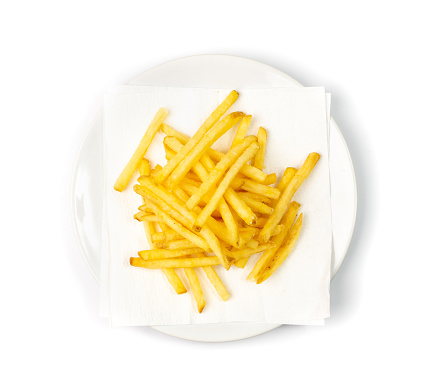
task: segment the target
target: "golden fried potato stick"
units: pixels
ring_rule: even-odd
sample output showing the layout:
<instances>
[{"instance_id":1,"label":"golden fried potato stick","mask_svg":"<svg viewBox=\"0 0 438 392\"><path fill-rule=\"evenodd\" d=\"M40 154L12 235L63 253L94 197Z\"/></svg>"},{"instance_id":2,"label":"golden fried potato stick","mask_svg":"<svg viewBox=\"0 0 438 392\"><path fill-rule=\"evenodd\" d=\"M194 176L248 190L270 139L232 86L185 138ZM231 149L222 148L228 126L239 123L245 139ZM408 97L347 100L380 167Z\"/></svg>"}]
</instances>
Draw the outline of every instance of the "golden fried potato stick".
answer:
<instances>
[{"instance_id":1,"label":"golden fried potato stick","mask_svg":"<svg viewBox=\"0 0 438 392\"><path fill-rule=\"evenodd\" d=\"M247 279L251 281L256 281L260 273L263 272L266 267L269 263L279 247L280 247L293 224L297 215L300 204L294 201L289 205L289 206L280 223L284 226L284 230L278 234L272 237L271 241L275 243L276 247L268 250L264 252L257 262L248 276Z\"/></svg>"},{"instance_id":2,"label":"golden fried potato stick","mask_svg":"<svg viewBox=\"0 0 438 392\"><path fill-rule=\"evenodd\" d=\"M243 199L246 197L246 198L250 198L252 199L266 204L271 202L273 200L272 199L256 193L250 192L241 191L237 192L237 195Z\"/></svg>"},{"instance_id":3,"label":"golden fried potato stick","mask_svg":"<svg viewBox=\"0 0 438 392\"><path fill-rule=\"evenodd\" d=\"M183 283L177 274L173 269L169 268L162 269L162 270L167 279L174 289L177 294L183 294L187 291ZM151 238L155 232L154 224L150 222L143 222L145 233L151 249L156 248Z\"/></svg>"},{"instance_id":4,"label":"golden fried potato stick","mask_svg":"<svg viewBox=\"0 0 438 392\"><path fill-rule=\"evenodd\" d=\"M265 153L266 151L267 134L266 130L262 127L259 127L259 129L257 135L258 145L259 143L260 148L256 154L254 158L254 161L253 166L259 169L259 170L263 170L264 168Z\"/></svg>"},{"instance_id":5,"label":"golden fried potato stick","mask_svg":"<svg viewBox=\"0 0 438 392\"><path fill-rule=\"evenodd\" d=\"M169 241L163 244L163 248L172 250L175 249L179 249L192 248L196 246L190 241L186 239L181 239L183 240L179 240Z\"/></svg>"},{"instance_id":6,"label":"golden fried potato stick","mask_svg":"<svg viewBox=\"0 0 438 392\"><path fill-rule=\"evenodd\" d=\"M302 226L303 218L303 214L301 213L298 218L294 225L290 231L287 235L282 245L277 251L267 267L262 274L257 280L258 285L266 280L277 270L292 251L298 239Z\"/></svg>"},{"instance_id":7,"label":"golden fried potato stick","mask_svg":"<svg viewBox=\"0 0 438 392\"><path fill-rule=\"evenodd\" d=\"M262 184L267 185L271 185L276 183L277 181L277 177L276 173L272 173L268 175L265 181L262 182Z\"/></svg>"},{"instance_id":8,"label":"golden fried potato stick","mask_svg":"<svg viewBox=\"0 0 438 392\"><path fill-rule=\"evenodd\" d=\"M192 138L189 139L183 150L176 154L164 167L160 174L157 173L154 178L156 184L161 184L183 160L196 144L200 142L205 135L219 120L237 99L239 94L233 90L227 97L210 115L204 122Z\"/></svg>"},{"instance_id":9,"label":"golden fried potato stick","mask_svg":"<svg viewBox=\"0 0 438 392\"><path fill-rule=\"evenodd\" d=\"M268 215L272 214L273 210L273 208L267 205L262 202L255 200L253 198L245 196L246 195L239 195L240 198L250 207L253 212L258 212L262 214L266 214Z\"/></svg>"},{"instance_id":10,"label":"golden fried potato stick","mask_svg":"<svg viewBox=\"0 0 438 392\"><path fill-rule=\"evenodd\" d=\"M234 263L234 266L241 269L245 268L246 265L250 257L246 257L238 260Z\"/></svg>"},{"instance_id":11,"label":"golden fried potato stick","mask_svg":"<svg viewBox=\"0 0 438 392\"><path fill-rule=\"evenodd\" d=\"M229 299L230 295L227 290L225 286L217 274L213 266L205 266L201 268L204 270L204 271L207 277L214 287L216 291L220 297L223 301L227 301Z\"/></svg>"},{"instance_id":12,"label":"golden fried potato stick","mask_svg":"<svg viewBox=\"0 0 438 392\"><path fill-rule=\"evenodd\" d=\"M217 124L195 145L174 170L169 177L170 188L172 188L176 185L178 185L181 180L190 169L208 150L216 141L243 118L244 113L240 112L233 112Z\"/></svg>"},{"instance_id":13,"label":"golden fried potato stick","mask_svg":"<svg viewBox=\"0 0 438 392\"><path fill-rule=\"evenodd\" d=\"M191 196L188 202L187 201L186 206L190 211L197 205L198 205L204 195L206 195L217 183L225 173L230 166L236 161L249 146L251 144L257 140L255 136L249 136L243 140L230 150L226 154L223 159L219 162L200 186L195 194Z\"/></svg>"},{"instance_id":14,"label":"golden fried potato stick","mask_svg":"<svg viewBox=\"0 0 438 392\"><path fill-rule=\"evenodd\" d=\"M285 189L295 175L297 171L298 170L292 167L287 167L284 172L277 186L277 189L282 193L283 193ZM273 200L269 203L271 207L275 208L277 204L279 199L275 200Z\"/></svg>"},{"instance_id":15,"label":"golden fried potato stick","mask_svg":"<svg viewBox=\"0 0 438 392\"><path fill-rule=\"evenodd\" d=\"M174 258L190 255L202 251L202 249L197 247L191 247L193 248L175 249L171 250L167 249L159 249L143 250L138 252L138 254L142 259L147 260L161 259Z\"/></svg>"},{"instance_id":16,"label":"golden fried potato stick","mask_svg":"<svg viewBox=\"0 0 438 392\"><path fill-rule=\"evenodd\" d=\"M284 231L284 225L280 224L278 224L273 230L271 234L271 236L274 236Z\"/></svg>"},{"instance_id":17,"label":"golden fried potato stick","mask_svg":"<svg viewBox=\"0 0 438 392\"><path fill-rule=\"evenodd\" d=\"M132 266L145 268L148 269L178 268L191 268L207 266L220 265L221 263L216 256L207 256L195 258L191 257L183 258L171 258L163 259L145 260L139 257L130 257L130 263Z\"/></svg>"},{"instance_id":18,"label":"golden fried potato stick","mask_svg":"<svg viewBox=\"0 0 438 392\"><path fill-rule=\"evenodd\" d=\"M218 239L211 229L209 227L207 222L201 229L199 233L202 237L204 239L221 262L221 263L227 271L230 268L231 264L225 256L224 251Z\"/></svg>"},{"instance_id":19,"label":"golden fried potato stick","mask_svg":"<svg viewBox=\"0 0 438 392\"><path fill-rule=\"evenodd\" d=\"M235 192L232 188L228 188L224 194L224 198L237 214L246 224L251 225L255 224L257 220L257 216L254 212L242 198L240 198L239 194Z\"/></svg>"},{"instance_id":20,"label":"golden fried potato stick","mask_svg":"<svg viewBox=\"0 0 438 392\"><path fill-rule=\"evenodd\" d=\"M137 221L144 222L144 221L151 222L160 222L162 221L161 218L160 218L153 214L148 213L150 212L139 211L133 216Z\"/></svg>"},{"instance_id":21,"label":"golden fried potato stick","mask_svg":"<svg viewBox=\"0 0 438 392\"><path fill-rule=\"evenodd\" d=\"M243 184L241 188L246 191L259 194L272 199L278 199L280 196L280 191L276 188L253 181L254 180L245 179Z\"/></svg>"},{"instance_id":22,"label":"golden fried potato stick","mask_svg":"<svg viewBox=\"0 0 438 392\"><path fill-rule=\"evenodd\" d=\"M169 230L169 232L165 232L163 231L152 234L152 238L151 238L153 243L162 242L174 241L175 240L183 239L184 238L177 233Z\"/></svg>"},{"instance_id":23,"label":"golden fried potato stick","mask_svg":"<svg viewBox=\"0 0 438 392\"><path fill-rule=\"evenodd\" d=\"M233 179L244 164L254 156L257 151L259 147L257 142L253 142L243 153L230 168L219 185L216 191L213 196L208 203L204 208L198 217L195 223L195 226L202 226L206 221L216 207L220 199L223 195Z\"/></svg>"},{"instance_id":24,"label":"golden fried potato stick","mask_svg":"<svg viewBox=\"0 0 438 392\"><path fill-rule=\"evenodd\" d=\"M197 308L199 313L203 313L202 312L205 306L205 301L202 289L197 275L194 269L192 268L184 268L184 271L187 277L192 288L193 293L195 300L197 304Z\"/></svg>"},{"instance_id":25,"label":"golden fried potato stick","mask_svg":"<svg viewBox=\"0 0 438 392\"><path fill-rule=\"evenodd\" d=\"M238 260L245 257L248 257L254 254L263 252L269 249L272 249L276 247L276 246L275 242L267 242L266 244L260 245L255 249L250 248L246 248L238 250L233 250L231 251L225 250L225 253L227 257L230 261L233 261Z\"/></svg>"},{"instance_id":26,"label":"golden fried potato stick","mask_svg":"<svg viewBox=\"0 0 438 392\"><path fill-rule=\"evenodd\" d=\"M271 233L274 227L278 224L281 219L294 195L301 185L309 175L318 161L320 156L316 153L309 154L301 168L296 173L285 189L274 209L274 212L270 216L265 226L261 231L259 235L260 242L263 243L267 242L271 236Z\"/></svg>"},{"instance_id":27,"label":"golden fried potato stick","mask_svg":"<svg viewBox=\"0 0 438 392\"><path fill-rule=\"evenodd\" d=\"M230 149L231 149L241 142L245 137L252 119L252 115L246 115L242 120L237 130L234 138L230 147Z\"/></svg>"},{"instance_id":28,"label":"golden fried potato stick","mask_svg":"<svg viewBox=\"0 0 438 392\"><path fill-rule=\"evenodd\" d=\"M284 192L285 189L289 183L298 171L296 168L291 167L287 167L284 172L277 186L277 188L280 192Z\"/></svg>"},{"instance_id":29,"label":"golden fried potato stick","mask_svg":"<svg viewBox=\"0 0 438 392\"><path fill-rule=\"evenodd\" d=\"M247 177L256 181L260 182L264 182L268 176L267 174L260 170L247 164L242 167L240 172ZM169 125L163 124L161 128L161 131L168 136L174 137L183 144L186 144L191 138L173 129ZM211 148L208 151L209 157L217 162L221 160L225 154ZM203 162L204 166L206 164Z\"/></svg>"},{"instance_id":30,"label":"golden fried potato stick","mask_svg":"<svg viewBox=\"0 0 438 392\"><path fill-rule=\"evenodd\" d=\"M146 131L146 132L137 148L129 161L116 181L114 185L115 190L120 192L124 190L141 161L145 155L152 141L168 113L166 109L160 108Z\"/></svg>"},{"instance_id":31,"label":"golden fried potato stick","mask_svg":"<svg viewBox=\"0 0 438 392\"><path fill-rule=\"evenodd\" d=\"M206 252L210 250L208 243L202 238L197 235L185 227L180 223L170 216L160 208L157 205L153 199L147 199L145 205L146 207L154 210L156 215L168 226L182 236L190 241L198 247L203 248Z\"/></svg>"},{"instance_id":32,"label":"golden fried potato stick","mask_svg":"<svg viewBox=\"0 0 438 392\"><path fill-rule=\"evenodd\" d=\"M150 164L150 163L146 158L142 158L139 163L138 168L140 176L149 176L151 171Z\"/></svg>"}]
</instances>

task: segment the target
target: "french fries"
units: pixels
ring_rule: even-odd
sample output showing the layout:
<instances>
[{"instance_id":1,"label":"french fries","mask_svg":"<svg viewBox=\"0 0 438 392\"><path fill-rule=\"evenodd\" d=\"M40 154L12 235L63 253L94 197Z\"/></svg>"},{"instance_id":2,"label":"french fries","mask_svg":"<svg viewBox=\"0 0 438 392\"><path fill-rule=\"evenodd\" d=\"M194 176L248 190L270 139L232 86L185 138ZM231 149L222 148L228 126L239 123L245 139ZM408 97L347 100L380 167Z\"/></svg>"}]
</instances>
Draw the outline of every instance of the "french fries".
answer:
<instances>
[{"instance_id":1,"label":"french fries","mask_svg":"<svg viewBox=\"0 0 438 392\"><path fill-rule=\"evenodd\" d=\"M114 189L120 192L124 190L138 166L140 162L144 157L153 139L160 128L166 117L168 113L166 109L160 108L149 126L146 132L137 148L129 161L116 181L114 185Z\"/></svg>"},{"instance_id":2,"label":"french fries","mask_svg":"<svg viewBox=\"0 0 438 392\"><path fill-rule=\"evenodd\" d=\"M303 219L303 215L301 213L296 222L286 237L282 245L277 251L262 275L257 279L257 284L261 283L268 279L281 265L286 258L292 251L298 239L302 226Z\"/></svg>"},{"instance_id":3,"label":"french fries","mask_svg":"<svg viewBox=\"0 0 438 392\"><path fill-rule=\"evenodd\" d=\"M248 276L247 279L253 281L257 279L261 272L263 272L273 256L275 255L276 250L280 247L284 240L288 232L292 226L297 214L300 204L296 202L292 202L287 211L283 217L281 223L284 227L284 230L276 235L277 236L272 237L272 241L276 246L265 251L261 257L257 262Z\"/></svg>"},{"instance_id":4,"label":"french fries","mask_svg":"<svg viewBox=\"0 0 438 392\"><path fill-rule=\"evenodd\" d=\"M246 279L260 284L272 276L280 267L297 243L303 223L303 213L297 217L300 204L292 200L296 192L313 170L320 156L316 153L310 153L299 170L287 166L276 188L277 178L276 172L268 174L263 171L266 159L267 131L260 126L256 136L247 135L253 115L240 112L226 113L238 98L238 92L232 91L220 105L214 110L192 137L186 136L164 123L167 113L166 109L160 109L149 126L139 145L114 185L114 190L121 191L126 188L135 170L139 171L138 183L133 186L134 192L141 196L141 203L133 216L135 220L142 222L150 249L138 250L138 257L130 257L130 266L148 269L161 269L177 294L191 292L196 303L197 312L202 313L206 303L201 283L210 282L222 300L228 301L230 294L214 268L228 270L232 265L241 270L251 263L252 257L259 257ZM163 167L156 163L153 169L145 155L158 129L165 134L163 146L167 162ZM211 148L217 140L238 123L237 130L228 152L221 152ZM178 268L184 270L189 286L185 287L177 273ZM205 276L197 274L197 268L203 269Z\"/></svg>"},{"instance_id":5,"label":"french fries","mask_svg":"<svg viewBox=\"0 0 438 392\"><path fill-rule=\"evenodd\" d=\"M236 175L244 164L253 157L259 148L258 144L254 141L242 154L230 168L207 205L204 208L201 213L196 220L195 225L195 229L204 225L207 219L211 214L216 207L220 199L223 195L229 186L231 182Z\"/></svg>"},{"instance_id":6,"label":"french fries","mask_svg":"<svg viewBox=\"0 0 438 392\"><path fill-rule=\"evenodd\" d=\"M236 161L249 146L251 144L257 140L256 138L251 136L244 139L229 151L221 160L210 173L207 179L201 184L196 193L192 195L186 204L186 206L190 211L197 205L198 205L203 196L214 186L225 173L228 168Z\"/></svg>"},{"instance_id":7,"label":"french fries","mask_svg":"<svg viewBox=\"0 0 438 392\"><path fill-rule=\"evenodd\" d=\"M219 259L215 256L204 256L206 257L191 258L193 257L181 258L171 258L161 259L145 260L139 257L134 257L130 258L130 264L133 266L149 269L177 268L194 268L198 267L220 265L221 263Z\"/></svg>"},{"instance_id":8,"label":"french fries","mask_svg":"<svg viewBox=\"0 0 438 392\"><path fill-rule=\"evenodd\" d=\"M187 277L192 288L195 300L197 304L197 309L200 314L203 310L206 304L201 286L199 281L198 276L193 268L184 268L184 271Z\"/></svg>"},{"instance_id":9,"label":"french fries","mask_svg":"<svg viewBox=\"0 0 438 392\"><path fill-rule=\"evenodd\" d=\"M257 138L259 146L260 147L254 158L254 161L253 166L259 169L259 170L263 170L264 169L264 165L266 146L267 138L267 134L266 130L262 127L260 127L258 131Z\"/></svg>"},{"instance_id":10,"label":"french fries","mask_svg":"<svg viewBox=\"0 0 438 392\"><path fill-rule=\"evenodd\" d=\"M238 93L233 90L227 97L212 113L205 121L192 138L189 139L184 147L175 157L171 159L161 171L154 176L155 183L161 184L182 161L185 157L193 148L196 144L200 142L206 133L217 123L220 118L231 106L238 98Z\"/></svg>"},{"instance_id":11,"label":"french fries","mask_svg":"<svg viewBox=\"0 0 438 392\"><path fill-rule=\"evenodd\" d=\"M236 132L236 134L234 138L230 147L230 149L231 149L240 143L245 137L249 127L252 119L252 115L246 115L242 120Z\"/></svg>"},{"instance_id":12,"label":"french fries","mask_svg":"<svg viewBox=\"0 0 438 392\"><path fill-rule=\"evenodd\" d=\"M311 153L306 159L302 167L298 170L281 195L281 197L276 205L272 214L269 218L265 226L261 231L259 236L261 243L267 242L275 225L277 225L286 210L294 195L313 169L318 161L320 156L316 153Z\"/></svg>"}]
</instances>

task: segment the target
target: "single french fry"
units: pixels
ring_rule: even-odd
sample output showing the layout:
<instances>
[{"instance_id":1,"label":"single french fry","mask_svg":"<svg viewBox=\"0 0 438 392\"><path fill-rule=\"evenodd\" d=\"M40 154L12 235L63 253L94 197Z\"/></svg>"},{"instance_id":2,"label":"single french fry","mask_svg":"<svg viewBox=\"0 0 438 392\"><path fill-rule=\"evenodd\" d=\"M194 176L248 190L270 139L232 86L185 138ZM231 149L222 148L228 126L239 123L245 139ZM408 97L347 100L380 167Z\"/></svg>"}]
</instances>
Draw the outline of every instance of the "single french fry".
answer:
<instances>
[{"instance_id":1,"label":"single french fry","mask_svg":"<svg viewBox=\"0 0 438 392\"><path fill-rule=\"evenodd\" d=\"M231 239L234 243L238 243L239 235L238 225L237 224L231 211L227 203L223 199L219 201L217 209L218 209L225 225L229 233Z\"/></svg>"},{"instance_id":2,"label":"single french fry","mask_svg":"<svg viewBox=\"0 0 438 392\"><path fill-rule=\"evenodd\" d=\"M170 186L172 188L176 185L178 185L181 180L190 169L208 150L212 145L216 141L243 118L244 113L240 112L234 112L226 117L212 128L193 148L184 158L182 161L169 176Z\"/></svg>"},{"instance_id":3,"label":"single french fry","mask_svg":"<svg viewBox=\"0 0 438 392\"><path fill-rule=\"evenodd\" d=\"M231 149L241 142L245 137L252 119L252 115L246 115L242 120L237 130L234 138L230 147L230 149Z\"/></svg>"},{"instance_id":4,"label":"single french fry","mask_svg":"<svg viewBox=\"0 0 438 392\"><path fill-rule=\"evenodd\" d=\"M237 160L248 147L251 144L257 140L255 136L249 136L239 143L228 152L224 157L215 167L210 173L208 177L200 186L195 194L191 196L188 202L187 201L186 206L190 211L197 205L198 205L204 195L207 194L210 189L216 185L216 184L225 173L228 168Z\"/></svg>"},{"instance_id":5,"label":"single french fry","mask_svg":"<svg viewBox=\"0 0 438 392\"><path fill-rule=\"evenodd\" d=\"M205 240L194 233L185 227L170 216L155 204L155 200L147 199L145 205L149 208L153 209L158 217L162 219L162 221L172 229L178 233L182 236L190 241L197 246L205 250L206 252L210 250L209 246Z\"/></svg>"},{"instance_id":6,"label":"single french fry","mask_svg":"<svg viewBox=\"0 0 438 392\"><path fill-rule=\"evenodd\" d=\"M259 148L257 142L253 142L243 153L230 168L219 185L216 191L213 196L208 203L196 220L195 225L202 226L206 221L216 207L220 199L224 194L226 190L229 186L232 180L244 164L253 157Z\"/></svg>"},{"instance_id":7,"label":"single french fry","mask_svg":"<svg viewBox=\"0 0 438 392\"><path fill-rule=\"evenodd\" d=\"M276 247L276 246L275 242L268 242L266 243L258 246L256 249L246 248L238 250L233 250L231 251L225 250L225 253L227 257L230 261L237 260L242 259L240 258L248 257L254 254L263 252L269 249L272 249Z\"/></svg>"},{"instance_id":8,"label":"single french fry","mask_svg":"<svg viewBox=\"0 0 438 392\"><path fill-rule=\"evenodd\" d=\"M161 171L154 176L154 180L156 184L161 184L175 169L183 160L196 144L200 142L204 136L219 120L237 99L239 95L234 89L226 98L210 115L204 122L192 138L188 139L183 149L174 156L165 166Z\"/></svg>"},{"instance_id":9,"label":"single french fry","mask_svg":"<svg viewBox=\"0 0 438 392\"><path fill-rule=\"evenodd\" d=\"M238 260L234 263L234 266L241 269L245 268L246 265L250 257L246 257Z\"/></svg>"},{"instance_id":10,"label":"single french fry","mask_svg":"<svg viewBox=\"0 0 438 392\"><path fill-rule=\"evenodd\" d=\"M291 182L297 171L298 170L292 167L287 167L284 172L277 186L277 189L282 193L283 193L288 184ZM272 208L275 208L279 200L278 198L277 200L273 200L269 203Z\"/></svg>"},{"instance_id":11,"label":"single french fry","mask_svg":"<svg viewBox=\"0 0 438 392\"><path fill-rule=\"evenodd\" d=\"M142 221L141 222L145 221L152 222L157 222L160 220L154 215L149 213L149 212L140 211L133 215L133 217L138 221Z\"/></svg>"},{"instance_id":12,"label":"single french fry","mask_svg":"<svg viewBox=\"0 0 438 392\"><path fill-rule=\"evenodd\" d=\"M240 191L236 193L238 194L237 195L243 199L246 198L250 198L257 201L267 204L271 202L273 200L272 199L267 197L260 194L255 193L251 192Z\"/></svg>"},{"instance_id":13,"label":"single french fry","mask_svg":"<svg viewBox=\"0 0 438 392\"><path fill-rule=\"evenodd\" d=\"M277 190L278 188L280 192L283 192L286 187L295 175L297 171L297 169L292 167L287 167L284 172L277 186Z\"/></svg>"},{"instance_id":14,"label":"single french fry","mask_svg":"<svg viewBox=\"0 0 438 392\"><path fill-rule=\"evenodd\" d=\"M278 199L280 196L281 192L276 188L266 185L247 179L245 179L243 184L241 188L246 191L259 194L272 199Z\"/></svg>"},{"instance_id":15,"label":"single french fry","mask_svg":"<svg viewBox=\"0 0 438 392\"><path fill-rule=\"evenodd\" d=\"M163 222L163 220L159 217L153 214L149 214L142 211L140 211L134 215L134 218L139 221L142 222L157 222L155 223Z\"/></svg>"},{"instance_id":16,"label":"single french fry","mask_svg":"<svg viewBox=\"0 0 438 392\"><path fill-rule=\"evenodd\" d=\"M264 271L262 275L257 278L257 285L263 282L266 280L277 270L292 251L298 239L299 235L301 231L303 219L303 214L301 213L290 231L287 235L284 241Z\"/></svg>"},{"instance_id":17,"label":"single french fry","mask_svg":"<svg viewBox=\"0 0 438 392\"><path fill-rule=\"evenodd\" d=\"M225 286L219 277L213 266L206 266L202 267L207 277L214 287L216 291L220 297L223 301L227 301L229 299L230 295L227 290Z\"/></svg>"},{"instance_id":18,"label":"single french fry","mask_svg":"<svg viewBox=\"0 0 438 392\"><path fill-rule=\"evenodd\" d=\"M197 304L197 308L199 313L203 313L202 312L205 306L205 301L202 289L197 275L194 269L192 268L184 268L184 271L187 277L192 288L193 293L195 300Z\"/></svg>"},{"instance_id":19,"label":"single french fry","mask_svg":"<svg viewBox=\"0 0 438 392\"><path fill-rule=\"evenodd\" d=\"M190 241L186 239L182 239L184 240L179 240L169 241L163 244L163 247L166 249L171 249L169 250L178 249L191 248L195 247L195 244L194 244Z\"/></svg>"},{"instance_id":20,"label":"single french fry","mask_svg":"<svg viewBox=\"0 0 438 392\"><path fill-rule=\"evenodd\" d=\"M222 248L218 239L211 229L210 229L206 223L202 228L199 233L201 237L205 240L217 257L218 257L225 269L229 269L231 265L228 260L225 256Z\"/></svg>"},{"instance_id":21,"label":"single french fry","mask_svg":"<svg viewBox=\"0 0 438 392\"><path fill-rule=\"evenodd\" d=\"M280 224L278 224L273 230L271 234L271 236L274 236L280 233L284 230L284 225Z\"/></svg>"},{"instance_id":22,"label":"single french fry","mask_svg":"<svg viewBox=\"0 0 438 392\"><path fill-rule=\"evenodd\" d=\"M284 230L278 234L272 237L271 241L275 243L276 247L268 250L264 252L257 262L248 276L247 279L251 281L256 281L259 275L267 266L277 250L283 242L287 234L291 228L295 220L300 204L294 201L289 205L289 206L281 221L284 228Z\"/></svg>"},{"instance_id":23,"label":"single french fry","mask_svg":"<svg viewBox=\"0 0 438 392\"><path fill-rule=\"evenodd\" d=\"M174 258L190 255L202 251L202 249L197 247L192 248L178 249L171 250L167 249L159 249L143 250L138 252L138 254L142 259L147 260Z\"/></svg>"},{"instance_id":24,"label":"single french fry","mask_svg":"<svg viewBox=\"0 0 438 392\"><path fill-rule=\"evenodd\" d=\"M277 177L276 173L272 173L268 175L265 181L262 182L262 184L267 185L271 185L276 183L277 181Z\"/></svg>"},{"instance_id":25,"label":"single french fry","mask_svg":"<svg viewBox=\"0 0 438 392\"><path fill-rule=\"evenodd\" d=\"M151 169L150 167L150 163L146 158L142 158L139 163L138 168L140 176L149 176L150 174Z\"/></svg>"},{"instance_id":26,"label":"single french fry","mask_svg":"<svg viewBox=\"0 0 438 392\"><path fill-rule=\"evenodd\" d=\"M146 132L135 151L131 158L116 181L114 185L114 189L120 192L124 190L138 166L140 162L145 155L152 141L168 113L166 109L160 108L146 131Z\"/></svg>"},{"instance_id":27,"label":"single french fry","mask_svg":"<svg viewBox=\"0 0 438 392\"><path fill-rule=\"evenodd\" d=\"M247 225L253 225L257 221L257 217L245 201L240 198L238 193L236 193L233 189L229 188L224 193L225 199L234 210L240 218L242 218Z\"/></svg>"},{"instance_id":28,"label":"single french fry","mask_svg":"<svg viewBox=\"0 0 438 392\"><path fill-rule=\"evenodd\" d=\"M249 178L262 183L265 181L268 175L262 171L247 164L242 167L240 174L244 175ZM169 125L163 124L161 128L162 132L171 137L175 137L180 142L185 145L191 138L173 129ZM209 157L218 163L222 159L225 154L216 150L209 148L208 153Z\"/></svg>"},{"instance_id":29,"label":"single french fry","mask_svg":"<svg viewBox=\"0 0 438 392\"><path fill-rule=\"evenodd\" d=\"M221 264L219 260L216 256L204 256L206 257L193 258L195 257L179 258L156 259L152 260L145 260L140 257L133 257L130 259L130 263L132 266L145 268L148 269L178 268L191 268L207 266L217 265Z\"/></svg>"},{"instance_id":30,"label":"single french fry","mask_svg":"<svg viewBox=\"0 0 438 392\"><path fill-rule=\"evenodd\" d=\"M153 243L162 242L174 241L175 240L183 239L183 237L177 233L172 231L173 232L166 233L168 232L160 232L152 234L152 241Z\"/></svg>"},{"instance_id":31,"label":"single french fry","mask_svg":"<svg viewBox=\"0 0 438 392\"><path fill-rule=\"evenodd\" d=\"M240 198L250 207L252 211L257 212L268 215L272 214L273 210L273 208L263 203L253 199L253 198L245 196L246 195L239 195Z\"/></svg>"},{"instance_id":32,"label":"single french fry","mask_svg":"<svg viewBox=\"0 0 438 392\"><path fill-rule=\"evenodd\" d=\"M266 151L267 134L266 130L262 127L260 127L258 131L257 137L258 143L260 147L255 156L253 166L259 169L259 170L263 170L264 168L265 153Z\"/></svg>"},{"instance_id":33,"label":"single french fry","mask_svg":"<svg viewBox=\"0 0 438 392\"><path fill-rule=\"evenodd\" d=\"M186 179L190 179L195 181L201 183L202 181L198 175L194 173L190 172L189 172L187 173L186 173L185 177ZM193 168L192 169L193 171Z\"/></svg>"},{"instance_id":34,"label":"single french fry","mask_svg":"<svg viewBox=\"0 0 438 392\"><path fill-rule=\"evenodd\" d=\"M260 232L259 237L261 243L267 242L271 236L271 233L273 229L280 221L294 195L301 185L309 175L318 161L320 156L316 153L309 154L304 163L294 176L282 193L280 198L274 209L274 212L270 216L266 224Z\"/></svg>"}]
</instances>

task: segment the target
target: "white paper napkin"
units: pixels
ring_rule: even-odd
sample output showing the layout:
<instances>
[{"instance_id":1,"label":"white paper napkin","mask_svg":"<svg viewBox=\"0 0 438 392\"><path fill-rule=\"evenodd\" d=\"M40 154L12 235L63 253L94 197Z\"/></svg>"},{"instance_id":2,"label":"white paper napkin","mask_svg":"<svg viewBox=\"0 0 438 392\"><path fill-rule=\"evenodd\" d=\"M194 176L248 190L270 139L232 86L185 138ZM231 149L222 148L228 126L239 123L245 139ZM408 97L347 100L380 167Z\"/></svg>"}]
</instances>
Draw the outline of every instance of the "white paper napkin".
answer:
<instances>
[{"instance_id":1,"label":"white paper napkin","mask_svg":"<svg viewBox=\"0 0 438 392\"><path fill-rule=\"evenodd\" d=\"M207 305L199 315L184 272L176 270L190 292L177 296L162 272L133 267L129 263L129 258L148 247L142 224L132 219L142 201L132 190L135 177L122 194L113 190L113 184L132 154L159 106L170 111L165 123L188 135L192 135L211 112L228 94L229 90L216 89L118 86L105 95L104 116L104 139L106 220L104 230L101 279L101 316L108 316L112 326L120 326L197 324L227 322L254 322L292 324L312 324L329 316L329 297L332 240L328 154L328 130L330 98L323 88L241 89L239 98L229 111L241 111L254 116L248 134L256 134L260 125L268 131L268 139L265 164L267 173L276 172L279 179L287 165L299 168L310 152L317 152L322 156L312 173L293 198L301 204L300 212L304 212L304 222L300 237L292 253L275 274L263 284L258 285L245 279L259 256L253 256L244 270L233 267L228 271L219 266L215 268L231 295L230 299L223 303L201 269L197 269ZM146 156L154 164L165 164L162 142L164 135L158 133ZM235 133L231 130L213 146L220 150L227 150Z\"/></svg>"}]
</instances>

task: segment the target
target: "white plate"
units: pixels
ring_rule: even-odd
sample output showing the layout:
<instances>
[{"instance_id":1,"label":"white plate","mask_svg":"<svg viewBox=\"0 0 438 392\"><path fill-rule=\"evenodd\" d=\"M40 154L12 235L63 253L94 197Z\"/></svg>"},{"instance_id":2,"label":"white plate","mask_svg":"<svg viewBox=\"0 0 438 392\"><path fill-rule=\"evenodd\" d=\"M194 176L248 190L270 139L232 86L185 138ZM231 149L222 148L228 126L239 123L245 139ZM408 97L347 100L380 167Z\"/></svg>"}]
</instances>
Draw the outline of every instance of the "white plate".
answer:
<instances>
[{"instance_id":1,"label":"white plate","mask_svg":"<svg viewBox=\"0 0 438 392\"><path fill-rule=\"evenodd\" d=\"M151 69L131 80L128 84L162 86L226 88L234 89L262 87L302 87L301 84L288 75L274 68L258 62L240 57L220 55L204 55L183 58L168 62ZM100 274L100 258L103 188L102 143L102 111L100 111L92 123L80 148L73 173L72 186L72 218L77 240L83 256L91 272L98 282ZM330 151L330 176L332 207L333 240L332 279L342 263L350 243L355 223L357 198L355 176L351 159L346 143L336 123L331 118L329 143ZM221 323L223 324L153 327L159 331L180 338L199 341L218 342L242 339L261 334L280 326L276 324Z\"/></svg>"}]
</instances>

